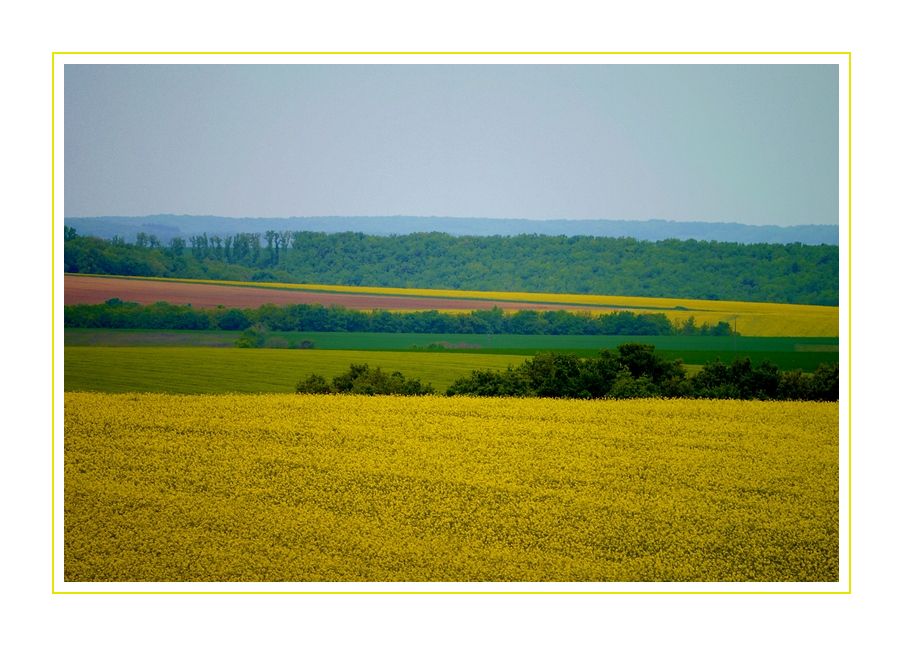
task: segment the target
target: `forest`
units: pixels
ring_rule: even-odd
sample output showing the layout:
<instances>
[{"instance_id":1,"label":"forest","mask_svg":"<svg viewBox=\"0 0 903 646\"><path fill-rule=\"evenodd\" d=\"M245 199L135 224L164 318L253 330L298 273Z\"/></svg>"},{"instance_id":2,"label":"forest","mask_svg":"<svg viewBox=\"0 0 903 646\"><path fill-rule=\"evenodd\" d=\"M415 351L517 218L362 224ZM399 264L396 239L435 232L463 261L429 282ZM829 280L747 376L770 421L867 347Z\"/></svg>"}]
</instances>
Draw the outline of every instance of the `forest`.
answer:
<instances>
[{"instance_id":1,"label":"forest","mask_svg":"<svg viewBox=\"0 0 903 646\"><path fill-rule=\"evenodd\" d=\"M65 271L75 273L372 286L646 296L804 304L837 306L839 291L839 249L836 245L750 244L670 240L648 242L627 238L527 235L479 237L429 233L377 237L358 233L268 232L219 236L206 234L173 238L165 246L153 235L138 233L135 243L81 236L71 227L65 227Z\"/></svg>"}]
</instances>

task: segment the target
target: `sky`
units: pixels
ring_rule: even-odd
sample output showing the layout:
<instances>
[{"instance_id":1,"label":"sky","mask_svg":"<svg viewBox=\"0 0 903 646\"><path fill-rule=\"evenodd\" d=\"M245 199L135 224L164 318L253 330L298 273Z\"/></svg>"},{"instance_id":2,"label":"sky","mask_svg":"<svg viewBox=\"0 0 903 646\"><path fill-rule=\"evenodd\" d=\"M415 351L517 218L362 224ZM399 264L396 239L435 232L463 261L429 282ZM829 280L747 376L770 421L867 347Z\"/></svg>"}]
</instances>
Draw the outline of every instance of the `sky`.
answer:
<instances>
[{"instance_id":1,"label":"sky","mask_svg":"<svg viewBox=\"0 0 903 646\"><path fill-rule=\"evenodd\" d=\"M549 219L590 219L712 221L786 225L838 223L838 70L836 65L462 65L67 65L64 72L65 216L144 215L163 213L253 217L394 215Z\"/></svg>"}]
</instances>

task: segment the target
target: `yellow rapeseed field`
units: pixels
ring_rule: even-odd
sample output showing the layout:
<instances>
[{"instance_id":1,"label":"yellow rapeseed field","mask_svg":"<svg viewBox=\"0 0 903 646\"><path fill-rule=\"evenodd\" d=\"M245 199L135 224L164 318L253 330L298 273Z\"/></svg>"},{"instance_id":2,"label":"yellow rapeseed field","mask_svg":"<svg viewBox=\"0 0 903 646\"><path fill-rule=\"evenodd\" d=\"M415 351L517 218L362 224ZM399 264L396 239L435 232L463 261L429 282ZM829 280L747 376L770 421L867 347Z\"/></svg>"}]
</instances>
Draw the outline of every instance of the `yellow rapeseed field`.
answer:
<instances>
[{"instance_id":1,"label":"yellow rapeseed field","mask_svg":"<svg viewBox=\"0 0 903 646\"><path fill-rule=\"evenodd\" d=\"M180 395L65 393L64 573L66 581L836 581L838 577L838 404L815 403L666 400L576 401L540 399L415 398L312 395Z\"/></svg>"}]
</instances>

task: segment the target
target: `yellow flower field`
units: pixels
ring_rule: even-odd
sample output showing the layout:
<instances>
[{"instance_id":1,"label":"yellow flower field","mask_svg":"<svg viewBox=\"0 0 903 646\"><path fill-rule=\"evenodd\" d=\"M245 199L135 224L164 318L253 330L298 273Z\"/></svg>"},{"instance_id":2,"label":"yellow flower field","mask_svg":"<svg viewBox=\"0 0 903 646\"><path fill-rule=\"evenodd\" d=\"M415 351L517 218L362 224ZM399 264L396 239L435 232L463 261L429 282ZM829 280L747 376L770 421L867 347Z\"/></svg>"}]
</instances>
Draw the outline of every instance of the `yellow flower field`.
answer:
<instances>
[{"instance_id":1,"label":"yellow flower field","mask_svg":"<svg viewBox=\"0 0 903 646\"><path fill-rule=\"evenodd\" d=\"M677 400L567 401L563 400L272 395L179 396L175 395L65 393L65 580L70 581L834 581L838 579L838 404Z\"/></svg>"}]
</instances>

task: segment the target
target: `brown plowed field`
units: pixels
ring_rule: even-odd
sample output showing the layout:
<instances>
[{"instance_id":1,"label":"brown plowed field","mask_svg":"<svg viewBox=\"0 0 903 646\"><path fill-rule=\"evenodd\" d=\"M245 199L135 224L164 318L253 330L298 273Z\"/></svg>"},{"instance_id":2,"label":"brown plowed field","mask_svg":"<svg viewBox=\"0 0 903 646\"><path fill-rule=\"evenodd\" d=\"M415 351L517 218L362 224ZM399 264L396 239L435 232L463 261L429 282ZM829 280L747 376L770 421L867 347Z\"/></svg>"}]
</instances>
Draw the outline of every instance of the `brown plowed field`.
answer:
<instances>
[{"instance_id":1,"label":"brown plowed field","mask_svg":"<svg viewBox=\"0 0 903 646\"><path fill-rule=\"evenodd\" d=\"M497 307L513 310L590 310L607 311L611 308L596 308L583 305L575 306L491 300L473 300L382 295L352 294L186 283L67 275L64 279L65 304L98 304L115 297L125 301L147 304L163 301L175 304L188 304L201 308L211 308L221 305L228 307L251 308L267 304L285 305L299 304L341 305L350 309L369 310L376 309L399 310L443 310L458 309L467 311Z\"/></svg>"}]
</instances>

